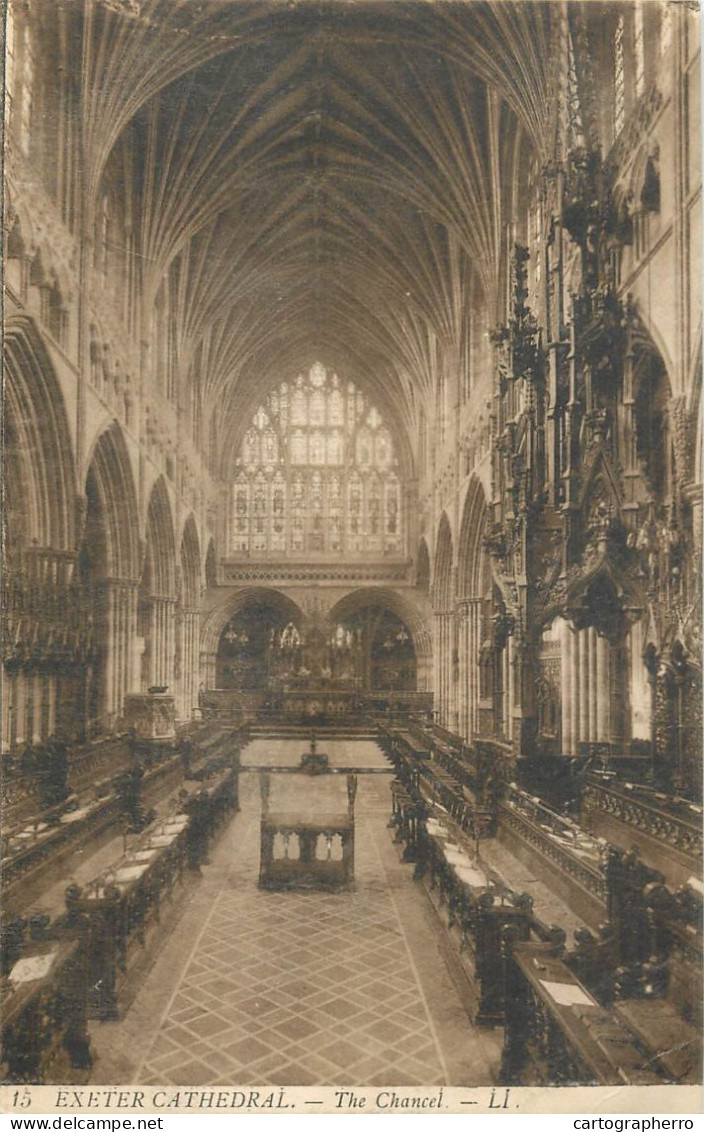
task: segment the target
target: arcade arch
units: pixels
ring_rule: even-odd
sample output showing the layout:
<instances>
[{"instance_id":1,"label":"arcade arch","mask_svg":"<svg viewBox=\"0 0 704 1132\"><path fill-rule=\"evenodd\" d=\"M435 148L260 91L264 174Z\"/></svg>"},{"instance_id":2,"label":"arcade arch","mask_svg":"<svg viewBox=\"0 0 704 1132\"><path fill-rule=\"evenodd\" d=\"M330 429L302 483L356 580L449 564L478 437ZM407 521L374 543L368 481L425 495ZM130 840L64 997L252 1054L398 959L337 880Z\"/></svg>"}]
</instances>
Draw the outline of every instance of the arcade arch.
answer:
<instances>
[{"instance_id":1,"label":"arcade arch","mask_svg":"<svg viewBox=\"0 0 704 1132\"><path fill-rule=\"evenodd\" d=\"M397 682L404 685L403 690L426 691L430 689L431 673L432 644L425 613L414 600L386 587L365 587L348 593L330 609L327 619L328 631L333 641L339 627L359 634L360 670L364 690L374 690L374 678L381 676L383 683ZM395 640L392 650L384 647L389 640ZM388 665L383 662L384 653L388 654Z\"/></svg>"},{"instance_id":2,"label":"arcade arch","mask_svg":"<svg viewBox=\"0 0 704 1132\"><path fill-rule=\"evenodd\" d=\"M81 589L93 628L92 662L87 673L83 716L85 729L94 735L110 728L122 713L125 695L134 690L137 678L135 648L137 628L137 586L139 571L139 542L137 497L130 463L121 430L116 423L102 433L97 440L87 474L85 487L84 530L80 544L78 569Z\"/></svg>"},{"instance_id":3,"label":"arcade arch","mask_svg":"<svg viewBox=\"0 0 704 1132\"><path fill-rule=\"evenodd\" d=\"M152 489L147 511L146 534L146 547L139 592L138 623L139 636L144 642L141 660L141 690L145 692L154 687L171 691L174 683L176 578L176 554L174 528L169 498L165 482L162 476Z\"/></svg>"},{"instance_id":4,"label":"arcade arch","mask_svg":"<svg viewBox=\"0 0 704 1132\"><path fill-rule=\"evenodd\" d=\"M174 664L174 679L176 699L176 715L178 719L188 719L197 706L198 690L200 601L201 581L200 546L195 520L192 513L188 518L183 531L180 545L175 628L176 648Z\"/></svg>"},{"instance_id":5,"label":"arcade arch","mask_svg":"<svg viewBox=\"0 0 704 1132\"><path fill-rule=\"evenodd\" d=\"M453 602L454 598L453 574L454 556L452 535L448 515L443 512L440 520L436 542L435 559L431 593L434 616L435 633L434 638L435 673L434 686L438 719L442 725L449 728L456 727L456 692L458 660Z\"/></svg>"},{"instance_id":6,"label":"arcade arch","mask_svg":"<svg viewBox=\"0 0 704 1132\"><path fill-rule=\"evenodd\" d=\"M63 396L52 363L31 318L9 318L5 330L4 353L3 475L3 605L4 625L2 739L4 747L41 742L53 734L74 728L73 711L83 682L92 630L82 611L82 600L76 576L75 533L76 492L73 450ZM68 616L77 646L68 663L62 646Z\"/></svg>"}]
</instances>

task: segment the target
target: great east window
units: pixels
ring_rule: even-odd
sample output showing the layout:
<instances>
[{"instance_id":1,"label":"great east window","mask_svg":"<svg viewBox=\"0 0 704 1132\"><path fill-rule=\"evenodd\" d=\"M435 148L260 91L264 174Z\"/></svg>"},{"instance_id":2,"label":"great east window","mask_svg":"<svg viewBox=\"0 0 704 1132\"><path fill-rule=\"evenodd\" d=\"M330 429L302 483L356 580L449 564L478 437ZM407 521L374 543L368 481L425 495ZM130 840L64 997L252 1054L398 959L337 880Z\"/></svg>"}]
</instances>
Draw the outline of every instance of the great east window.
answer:
<instances>
[{"instance_id":1,"label":"great east window","mask_svg":"<svg viewBox=\"0 0 704 1132\"><path fill-rule=\"evenodd\" d=\"M398 464L392 436L380 413L354 385L317 363L307 373L277 386L258 408L241 444L233 489L230 545L234 555L257 556L397 556L403 554L402 503Z\"/></svg>"}]
</instances>

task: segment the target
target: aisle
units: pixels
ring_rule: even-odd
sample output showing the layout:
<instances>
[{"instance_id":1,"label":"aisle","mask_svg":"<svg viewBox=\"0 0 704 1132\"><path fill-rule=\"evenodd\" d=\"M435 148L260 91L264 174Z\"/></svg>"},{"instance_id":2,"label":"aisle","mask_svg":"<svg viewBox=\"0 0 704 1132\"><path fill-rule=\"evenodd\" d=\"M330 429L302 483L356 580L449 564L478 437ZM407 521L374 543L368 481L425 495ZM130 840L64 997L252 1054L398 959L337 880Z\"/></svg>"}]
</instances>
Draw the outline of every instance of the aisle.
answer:
<instances>
[{"instance_id":1,"label":"aisle","mask_svg":"<svg viewBox=\"0 0 704 1132\"><path fill-rule=\"evenodd\" d=\"M93 1027L97 1058L92 1080L162 1085L328 1084L414 1085L494 1083L500 1054L500 1034L471 1028L442 955L444 941L423 891L414 884L410 867L401 865L388 828L388 781L385 777L360 777L357 799L356 882L354 892L269 893L257 889L259 800L257 776L241 775L241 811L222 836L181 920L122 1022ZM365 743L358 762L380 765L382 756ZM244 753L247 764L265 762L254 744ZM271 761L297 761L296 752L288 745ZM354 753L348 741L333 761L348 762Z\"/></svg>"}]
</instances>

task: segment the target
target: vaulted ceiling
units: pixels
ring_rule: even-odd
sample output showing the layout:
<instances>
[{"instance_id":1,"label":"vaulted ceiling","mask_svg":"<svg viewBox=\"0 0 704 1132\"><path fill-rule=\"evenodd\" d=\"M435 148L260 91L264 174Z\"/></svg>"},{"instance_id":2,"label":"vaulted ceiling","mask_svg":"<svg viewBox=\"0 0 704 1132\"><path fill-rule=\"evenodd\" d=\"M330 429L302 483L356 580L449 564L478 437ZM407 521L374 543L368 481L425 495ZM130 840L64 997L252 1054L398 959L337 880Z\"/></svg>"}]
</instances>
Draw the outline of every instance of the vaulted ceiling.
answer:
<instances>
[{"instance_id":1,"label":"vaulted ceiling","mask_svg":"<svg viewBox=\"0 0 704 1132\"><path fill-rule=\"evenodd\" d=\"M554 21L551 3L315 0L289 3L260 0L107 0L92 10L84 98L88 193L96 195L111 151L128 125L140 139L141 247L146 310L167 270L171 270L182 379L201 381L203 403L220 406L224 452L232 451L248 418L270 383L291 375L317 358L357 381L406 436L414 430L419 397L433 387L439 368L463 357L472 302L495 308L503 227L531 152L546 158L553 128Z\"/></svg>"}]
</instances>

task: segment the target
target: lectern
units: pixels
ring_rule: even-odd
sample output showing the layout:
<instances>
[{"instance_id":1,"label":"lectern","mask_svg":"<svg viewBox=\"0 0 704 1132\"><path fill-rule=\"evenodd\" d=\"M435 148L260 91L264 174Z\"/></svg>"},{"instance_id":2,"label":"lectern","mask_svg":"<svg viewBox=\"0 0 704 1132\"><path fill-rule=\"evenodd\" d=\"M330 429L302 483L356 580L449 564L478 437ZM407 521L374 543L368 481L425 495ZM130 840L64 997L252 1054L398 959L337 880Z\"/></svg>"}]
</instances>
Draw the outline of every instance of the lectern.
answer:
<instances>
[{"instance_id":1,"label":"lectern","mask_svg":"<svg viewBox=\"0 0 704 1132\"><path fill-rule=\"evenodd\" d=\"M292 804L289 798L270 809L272 777L276 774L275 768L260 771L259 778L262 803L259 886L268 889L342 889L352 886L354 875L354 808L357 784L357 774L346 774L347 795L346 807L330 808L329 792L322 789L322 783L330 784L334 773L329 767L327 757L317 753L313 741L310 752L304 755L295 775L287 774L284 780L289 787L293 787L293 779L304 780L306 789L301 800Z\"/></svg>"}]
</instances>

